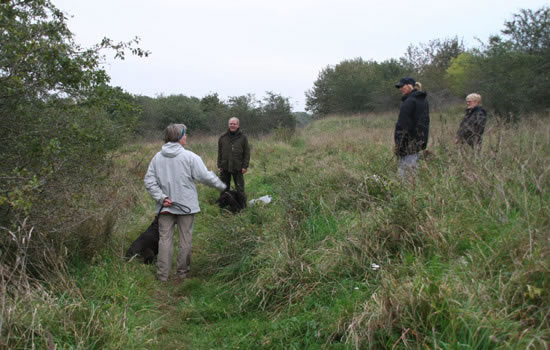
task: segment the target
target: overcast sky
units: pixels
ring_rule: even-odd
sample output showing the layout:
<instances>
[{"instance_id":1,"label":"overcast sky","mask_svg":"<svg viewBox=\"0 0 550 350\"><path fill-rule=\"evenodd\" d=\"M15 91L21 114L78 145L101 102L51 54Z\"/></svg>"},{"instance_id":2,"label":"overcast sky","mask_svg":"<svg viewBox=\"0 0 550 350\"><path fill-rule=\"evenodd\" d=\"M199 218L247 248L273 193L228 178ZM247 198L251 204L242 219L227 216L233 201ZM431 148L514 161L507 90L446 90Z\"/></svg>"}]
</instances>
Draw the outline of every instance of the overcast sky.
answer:
<instances>
[{"instance_id":1,"label":"overcast sky","mask_svg":"<svg viewBox=\"0 0 550 350\"><path fill-rule=\"evenodd\" d=\"M69 16L68 26L74 34L76 42L85 47L98 43L105 36L117 41L127 41L136 36L141 38L141 47L152 52L148 58L128 58L124 61L113 61L109 54L105 68L112 78L111 83L131 93L150 96L181 94L200 98L211 93L218 93L222 99L253 93L259 100L269 91L288 97L295 111L303 111L305 104L305 91L310 90L320 71L329 64L333 66L344 60L356 58L379 61L402 57L408 45L458 36L468 47L477 46L476 37L486 43L490 35L500 33L504 23L522 8L536 9L549 5L549 1L535 0L467 0L381 1L359 0L164 0L51 0L54 4Z\"/></svg>"}]
</instances>

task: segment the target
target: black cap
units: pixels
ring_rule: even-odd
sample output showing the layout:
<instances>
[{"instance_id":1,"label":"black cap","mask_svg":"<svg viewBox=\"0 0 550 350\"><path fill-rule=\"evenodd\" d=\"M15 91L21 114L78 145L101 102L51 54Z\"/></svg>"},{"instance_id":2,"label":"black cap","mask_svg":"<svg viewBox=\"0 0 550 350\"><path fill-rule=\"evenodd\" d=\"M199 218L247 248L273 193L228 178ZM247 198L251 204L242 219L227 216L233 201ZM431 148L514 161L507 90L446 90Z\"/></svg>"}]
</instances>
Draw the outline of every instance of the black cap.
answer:
<instances>
[{"instance_id":1,"label":"black cap","mask_svg":"<svg viewBox=\"0 0 550 350\"><path fill-rule=\"evenodd\" d=\"M395 85L396 88L400 88L405 85L410 84L414 86L416 82L415 81L413 78L409 77L404 77L406 78L403 78L396 84Z\"/></svg>"}]
</instances>

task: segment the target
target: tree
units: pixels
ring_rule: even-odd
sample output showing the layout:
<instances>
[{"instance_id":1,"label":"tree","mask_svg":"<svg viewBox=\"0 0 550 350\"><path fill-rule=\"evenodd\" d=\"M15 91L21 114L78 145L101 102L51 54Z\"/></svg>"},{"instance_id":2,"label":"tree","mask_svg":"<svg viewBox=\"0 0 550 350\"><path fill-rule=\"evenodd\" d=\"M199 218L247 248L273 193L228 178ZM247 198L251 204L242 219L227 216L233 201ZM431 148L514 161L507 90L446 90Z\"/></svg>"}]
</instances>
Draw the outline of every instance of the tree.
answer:
<instances>
[{"instance_id":1,"label":"tree","mask_svg":"<svg viewBox=\"0 0 550 350\"><path fill-rule=\"evenodd\" d=\"M549 106L550 92L550 82L546 73L549 66L548 55L544 56L526 53L512 49L511 43L502 41L497 37L492 37L486 51L476 57L472 75L476 77L472 82L472 86L482 93L486 98L489 107L494 110L496 114L509 121L517 120L520 114L543 110Z\"/></svg>"},{"instance_id":2,"label":"tree","mask_svg":"<svg viewBox=\"0 0 550 350\"><path fill-rule=\"evenodd\" d=\"M452 59L457 57L460 53L464 52L464 46L462 41L455 37L456 38L438 39L431 40L427 43L421 43L416 46L410 44L407 49L405 55L402 59L405 66L410 66L417 74L422 75L426 74L429 70L434 70L438 71L442 69L446 69L449 65Z\"/></svg>"},{"instance_id":3,"label":"tree","mask_svg":"<svg viewBox=\"0 0 550 350\"><path fill-rule=\"evenodd\" d=\"M266 127L270 130L278 128L283 128L291 130L293 132L296 126L296 120L293 114L292 115L289 99L272 92L266 92L267 96L263 98L262 108L262 113L261 117L265 122Z\"/></svg>"},{"instance_id":4,"label":"tree","mask_svg":"<svg viewBox=\"0 0 550 350\"><path fill-rule=\"evenodd\" d=\"M373 100L372 104L375 111L381 111L396 110L401 103L399 91L394 87L395 83L405 76L409 75L411 72L396 59L390 59L377 64L376 67L376 77L372 87L373 91L371 96Z\"/></svg>"},{"instance_id":5,"label":"tree","mask_svg":"<svg viewBox=\"0 0 550 350\"><path fill-rule=\"evenodd\" d=\"M109 77L101 67L104 57L101 52L105 49L113 49L117 57L124 58L124 51L129 50L142 57L149 53L133 47L137 39L128 43L115 43L107 39L90 49L83 49L75 43L66 23L66 17L49 0L25 1L0 2L0 118L0 154L0 208L2 212L0 226L13 229L24 217L28 217L27 223L35 227L36 231L44 233L57 232L48 237L58 240L58 247L64 247L64 239L88 214L79 209L85 206L79 198L101 181L109 153L118 147L134 130L138 112L133 97L120 89L109 86ZM1 230L0 235L1 244L9 241Z\"/></svg>"},{"instance_id":6,"label":"tree","mask_svg":"<svg viewBox=\"0 0 550 350\"><path fill-rule=\"evenodd\" d=\"M241 127L251 134L260 134L265 133L265 126L261 122L261 107L259 102L252 93L246 95L230 97L228 101L229 110L230 116L239 118Z\"/></svg>"},{"instance_id":7,"label":"tree","mask_svg":"<svg viewBox=\"0 0 550 350\"><path fill-rule=\"evenodd\" d=\"M156 101L156 109L155 111L158 123L157 126L160 130L164 130L169 123L178 123L183 122L192 131L205 129L204 120L203 118L199 99L195 97L190 97L182 95L159 96Z\"/></svg>"},{"instance_id":8,"label":"tree","mask_svg":"<svg viewBox=\"0 0 550 350\"><path fill-rule=\"evenodd\" d=\"M213 133L218 133L227 128L227 123L230 117L229 110L228 106L219 97L217 93L214 93L203 97L200 102L200 107L203 113L206 125L208 126L208 132Z\"/></svg>"},{"instance_id":9,"label":"tree","mask_svg":"<svg viewBox=\"0 0 550 350\"><path fill-rule=\"evenodd\" d=\"M512 20L504 22L505 29L501 31L508 39L511 44L513 49L530 54L540 54L550 49L550 7L543 7L535 11L528 9L521 9L518 14L514 14Z\"/></svg>"},{"instance_id":10,"label":"tree","mask_svg":"<svg viewBox=\"0 0 550 350\"><path fill-rule=\"evenodd\" d=\"M318 78L314 83L313 89L306 92L306 110L310 111L317 115L326 115L332 113L338 113L345 114L370 112L376 110L385 110L394 106L396 96L393 87L396 81L405 74L405 68L395 60L391 60L380 63L373 61L365 61L360 58L345 60L333 67L328 66L320 72Z\"/></svg>"},{"instance_id":11,"label":"tree","mask_svg":"<svg viewBox=\"0 0 550 350\"><path fill-rule=\"evenodd\" d=\"M408 47L404 57L401 60L404 66L409 68L412 72L411 75L418 81L422 83L424 89L428 91L430 100L430 106L436 109L441 106L446 106L450 103L454 102L454 96L451 92L452 88L445 77L446 72L452 61L465 51L463 43L457 36L453 38L439 39L430 40L428 43L421 43L416 46L412 45Z\"/></svg>"},{"instance_id":12,"label":"tree","mask_svg":"<svg viewBox=\"0 0 550 350\"><path fill-rule=\"evenodd\" d=\"M318 77L313 84L313 89L306 91L305 95L306 97L306 111L310 111L315 115L326 115L335 111L332 105L331 105L334 93L332 83L333 77L335 73L334 68L327 66L319 72Z\"/></svg>"},{"instance_id":13,"label":"tree","mask_svg":"<svg viewBox=\"0 0 550 350\"><path fill-rule=\"evenodd\" d=\"M476 78L472 76L475 66L475 58L473 54L469 52L464 52L455 58L451 58L451 63L446 71L445 78L449 87L454 94L458 96L466 96L466 91L474 91L475 89L472 83Z\"/></svg>"},{"instance_id":14,"label":"tree","mask_svg":"<svg viewBox=\"0 0 550 350\"><path fill-rule=\"evenodd\" d=\"M453 60L446 73L447 78L453 86L453 91L463 96L470 92L477 92L484 96L484 104L505 120L513 121L518 119L521 114L546 110L550 105L550 80L547 73L550 66L550 10L544 7L536 11L530 10L520 10L519 14L513 15L513 19L505 22L505 29L501 30L502 36L492 36L487 43L480 48L462 54Z\"/></svg>"},{"instance_id":15,"label":"tree","mask_svg":"<svg viewBox=\"0 0 550 350\"><path fill-rule=\"evenodd\" d=\"M365 61L360 58L351 60L345 60L341 62L334 67L328 67L323 70L314 84L314 89L306 93L306 110L311 111L317 114L342 113L344 114L351 113L357 113L372 110L372 95L375 77L375 62Z\"/></svg>"}]
</instances>

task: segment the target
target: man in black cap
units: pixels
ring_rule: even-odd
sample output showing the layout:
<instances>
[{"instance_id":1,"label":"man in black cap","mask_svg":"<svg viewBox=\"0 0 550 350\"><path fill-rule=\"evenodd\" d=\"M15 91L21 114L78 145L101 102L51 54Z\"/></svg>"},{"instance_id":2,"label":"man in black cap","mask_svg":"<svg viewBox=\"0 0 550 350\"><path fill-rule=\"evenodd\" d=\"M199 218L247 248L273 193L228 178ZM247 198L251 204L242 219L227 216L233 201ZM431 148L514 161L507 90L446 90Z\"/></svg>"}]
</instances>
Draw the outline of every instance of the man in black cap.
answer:
<instances>
[{"instance_id":1,"label":"man in black cap","mask_svg":"<svg viewBox=\"0 0 550 350\"><path fill-rule=\"evenodd\" d=\"M407 177L413 178L415 174L416 164L420 156L420 151L425 150L428 142L429 126L429 108L426 91L418 91L415 87L416 81L410 77L405 77L394 86L402 92L402 102L397 122L395 128L394 138L395 144L395 152L399 159L398 173L403 180Z\"/></svg>"}]
</instances>

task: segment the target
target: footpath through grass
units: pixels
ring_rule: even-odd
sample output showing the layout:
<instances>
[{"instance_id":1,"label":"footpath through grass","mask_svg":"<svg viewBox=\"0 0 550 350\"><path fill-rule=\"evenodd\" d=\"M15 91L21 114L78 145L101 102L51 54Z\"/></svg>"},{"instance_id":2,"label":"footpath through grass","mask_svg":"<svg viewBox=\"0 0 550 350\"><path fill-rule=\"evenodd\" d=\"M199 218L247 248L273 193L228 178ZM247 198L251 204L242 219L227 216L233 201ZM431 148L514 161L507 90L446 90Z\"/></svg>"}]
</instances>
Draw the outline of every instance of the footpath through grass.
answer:
<instances>
[{"instance_id":1,"label":"footpath through grass","mask_svg":"<svg viewBox=\"0 0 550 350\"><path fill-rule=\"evenodd\" d=\"M70 348L200 349L305 348L349 349L356 348L473 348L478 349L547 348L550 335L549 325L550 131L547 120L533 119L519 125L499 126L490 121L482 153L458 152L453 142L458 119L435 114L431 132L430 157L422 161L415 184L400 183L396 174L396 162L391 153L393 117L367 116L318 120L288 140L252 139L252 161L246 180L249 199L269 194L274 197L272 204L252 206L236 216L218 209L214 203L218 192L199 185L202 212L196 218L191 276L184 283L154 281L154 267L121 261L124 250L154 217L153 204L143 188L142 178L149 160L162 144L132 146L120 158L121 171L128 173L129 183L126 192L135 207L130 215L118 222L112 248L90 266L76 266L73 273L88 305L83 319L97 323L84 347L75 344ZM190 138L188 147L201 156L211 170L215 168L216 138ZM97 312L95 317L89 316L92 306Z\"/></svg>"}]
</instances>

